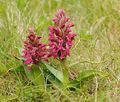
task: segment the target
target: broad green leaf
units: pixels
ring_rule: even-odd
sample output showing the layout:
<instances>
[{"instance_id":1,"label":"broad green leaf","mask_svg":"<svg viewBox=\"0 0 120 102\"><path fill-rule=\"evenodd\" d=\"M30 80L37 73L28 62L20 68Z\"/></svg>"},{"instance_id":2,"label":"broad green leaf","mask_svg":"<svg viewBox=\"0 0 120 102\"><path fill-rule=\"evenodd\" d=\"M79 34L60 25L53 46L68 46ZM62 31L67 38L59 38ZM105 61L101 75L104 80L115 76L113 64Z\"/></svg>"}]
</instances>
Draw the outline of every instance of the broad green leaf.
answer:
<instances>
[{"instance_id":1,"label":"broad green leaf","mask_svg":"<svg viewBox=\"0 0 120 102\"><path fill-rule=\"evenodd\" d=\"M44 70L44 74L46 78L46 80L47 80L53 84L59 86L59 87L62 86L62 82L55 77L49 70L45 69Z\"/></svg>"},{"instance_id":2,"label":"broad green leaf","mask_svg":"<svg viewBox=\"0 0 120 102\"><path fill-rule=\"evenodd\" d=\"M43 63L50 72L60 81L63 82L63 73L57 70L48 64L49 63L44 62Z\"/></svg>"},{"instance_id":3,"label":"broad green leaf","mask_svg":"<svg viewBox=\"0 0 120 102\"><path fill-rule=\"evenodd\" d=\"M100 72L102 71L92 70L85 70L87 71L82 71L78 77L77 79L71 81L69 84L71 87L75 87L80 88L80 86L82 83L83 82L87 80L96 76L105 77L109 75L106 73Z\"/></svg>"},{"instance_id":4,"label":"broad green leaf","mask_svg":"<svg viewBox=\"0 0 120 102\"><path fill-rule=\"evenodd\" d=\"M76 80L74 80L70 81L70 83L68 85L69 88L75 88L73 89L78 88L79 88L80 84L80 82Z\"/></svg>"},{"instance_id":5,"label":"broad green leaf","mask_svg":"<svg viewBox=\"0 0 120 102\"><path fill-rule=\"evenodd\" d=\"M24 68L26 75L35 85L39 85L40 87L40 88L44 89L45 88L44 81L44 76L42 71L40 67L36 65L32 65L32 70L28 70L27 67L24 67Z\"/></svg>"},{"instance_id":6,"label":"broad green leaf","mask_svg":"<svg viewBox=\"0 0 120 102\"><path fill-rule=\"evenodd\" d=\"M16 67L15 70L17 72L24 72L24 66L21 65L21 66Z\"/></svg>"},{"instance_id":7,"label":"broad green leaf","mask_svg":"<svg viewBox=\"0 0 120 102\"><path fill-rule=\"evenodd\" d=\"M76 80L79 81L83 81L87 79L95 76L99 76L104 77L108 75L104 73L96 70L85 70L87 71L82 71L79 76Z\"/></svg>"}]
</instances>

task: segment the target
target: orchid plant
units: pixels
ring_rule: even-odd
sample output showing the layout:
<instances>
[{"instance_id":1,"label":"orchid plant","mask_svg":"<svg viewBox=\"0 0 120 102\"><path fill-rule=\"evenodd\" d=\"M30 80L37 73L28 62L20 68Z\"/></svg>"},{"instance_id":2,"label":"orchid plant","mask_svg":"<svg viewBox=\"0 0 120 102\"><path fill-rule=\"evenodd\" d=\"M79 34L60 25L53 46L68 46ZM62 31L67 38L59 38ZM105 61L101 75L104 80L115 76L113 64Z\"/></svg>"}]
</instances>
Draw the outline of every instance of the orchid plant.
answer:
<instances>
[{"instance_id":1,"label":"orchid plant","mask_svg":"<svg viewBox=\"0 0 120 102\"><path fill-rule=\"evenodd\" d=\"M34 64L39 64L41 60L49 61L48 60L48 58L53 57L56 59L60 60L62 69L63 71L63 82L68 84L69 80L68 68L66 66L66 62L65 64L66 57L70 55L70 50L73 44L74 37L77 35L70 29L75 25L70 22L70 18L66 16L64 10L60 9L55 16L54 20L53 18L54 25L49 27L49 39L48 37L49 42L48 47L45 46L48 46L40 42L41 38L42 37L37 36L35 33L34 29L32 28L29 29L29 35L27 39L24 43L24 48L22 57L24 58L24 64L28 65L28 69L31 70L32 70L32 67L30 67Z\"/></svg>"},{"instance_id":2,"label":"orchid plant","mask_svg":"<svg viewBox=\"0 0 120 102\"><path fill-rule=\"evenodd\" d=\"M54 25L49 27L49 44L51 57L52 55L54 58L58 58L61 62L61 66L63 71L64 80L64 84L68 83L69 82L68 77L69 79L68 68L66 66L65 59L66 61L66 57L70 55L70 50L73 44L74 37L77 35L71 30L71 26L72 27L75 25L70 22L70 18L66 16L65 12L63 11L65 10L59 10L55 16L54 20L53 18Z\"/></svg>"},{"instance_id":3,"label":"orchid plant","mask_svg":"<svg viewBox=\"0 0 120 102\"><path fill-rule=\"evenodd\" d=\"M68 66L67 68L66 62L67 56L70 56L70 50L73 45L73 42L76 35L72 30L71 28L75 25L74 24L70 22L70 18L66 15L64 10L60 9L58 11L53 19L53 25L51 26L49 26L49 37L48 39L49 43L47 44L43 44L41 41L42 38L36 35L34 28L29 28L29 34L25 42L24 43L23 55L22 56L24 60L24 64L28 66L24 68L27 76L28 76L28 78L36 84L41 86L41 88L45 88L45 79L49 80L51 83L55 83L57 85L61 85L61 84L67 87L68 84L79 84L81 80L89 76L91 76L95 74L95 73L100 74L94 71L90 71L81 73L81 76L76 80L72 80L74 81L70 82L69 77ZM60 61L62 71L60 71L51 66L49 59L53 58L51 57Z\"/></svg>"}]
</instances>

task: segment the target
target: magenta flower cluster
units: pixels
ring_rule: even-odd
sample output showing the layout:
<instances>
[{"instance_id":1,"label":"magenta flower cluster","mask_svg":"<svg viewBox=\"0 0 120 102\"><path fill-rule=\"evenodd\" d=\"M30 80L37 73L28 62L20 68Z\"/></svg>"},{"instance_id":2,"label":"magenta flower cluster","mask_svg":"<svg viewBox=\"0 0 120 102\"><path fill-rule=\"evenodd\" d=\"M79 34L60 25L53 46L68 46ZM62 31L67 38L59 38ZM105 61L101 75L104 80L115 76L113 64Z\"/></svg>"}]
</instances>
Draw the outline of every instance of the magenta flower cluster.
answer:
<instances>
[{"instance_id":1,"label":"magenta flower cluster","mask_svg":"<svg viewBox=\"0 0 120 102\"><path fill-rule=\"evenodd\" d=\"M56 15L54 19L53 18L54 26L50 26L49 29L49 44L47 45L50 47L46 47L48 46L44 44L40 42L41 37L38 37L35 33L32 27L31 29L30 27L29 31L29 35L27 39L24 43L24 48L22 57L24 58L24 64L30 65L33 64L37 64L42 60L48 61L48 57L52 57L61 59L62 60L66 58L66 57L70 55L70 51L71 47L73 44L74 37L77 35L71 30L71 27L75 26L71 23L70 22L70 18L66 16L65 12L63 11L65 10L59 10Z\"/></svg>"},{"instance_id":2,"label":"magenta flower cluster","mask_svg":"<svg viewBox=\"0 0 120 102\"><path fill-rule=\"evenodd\" d=\"M23 56L22 56L24 59L24 64L31 65L31 64L35 64L39 63L40 60L43 59L47 61L48 59L47 60L48 56L46 46L46 45L41 43L40 41L41 37L38 37L35 33L33 29L34 28L30 28L29 31L29 35L27 39L24 43L24 45Z\"/></svg>"},{"instance_id":3,"label":"magenta flower cluster","mask_svg":"<svg viewBox=\"0 0 120 102\"><path fill-rule=\"evenodd\" d=\"M55 26L50 26L49 29L50 33L49 31L49 42L51 43L49 43L51 55L55 58L60 58L61 60L65 58L66 58L66 56L70 55L70 49L73 43L74 38L76 35L71 29L71 27L75 26L71 23L70 22L70 18L66 16L64 10L59 10L56 15L57 16L53 19L54 25Z\"/></svg>"}]
</instances>

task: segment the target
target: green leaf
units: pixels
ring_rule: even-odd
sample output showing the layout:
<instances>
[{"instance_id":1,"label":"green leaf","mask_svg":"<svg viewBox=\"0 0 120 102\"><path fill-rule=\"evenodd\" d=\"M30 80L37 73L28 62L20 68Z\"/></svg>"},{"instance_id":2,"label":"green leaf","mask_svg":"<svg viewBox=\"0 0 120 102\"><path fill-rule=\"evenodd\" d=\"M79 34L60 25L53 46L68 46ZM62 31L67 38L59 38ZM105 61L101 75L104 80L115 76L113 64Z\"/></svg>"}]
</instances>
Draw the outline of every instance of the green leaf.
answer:
<instances>
[{"instance_id":1,"label":"green leaf","mask_svg":"<svg viewBox=\"0 0 120 102\"><path fill-rule=\"evenodd\" d=\"M76 80L74 80L70 81L70 83L68 85L69 88L75 88L73 89L78 88L79 88L80 84L80 82Z\"/></svg>"},{"instance_id":2,"label":"green leaf","mask_svg":"<svg viewBox=\"0 0 120 102\"><path fill-rule=\"evenodd\" d=\"M16 73L17 72L24 72L24 67L25 66L21 65L15 68Z\"/></svg>"},{"instance_id":3,"label":"green leaf","mask_svg":"<svg viewBox=\"0 0 120 102\"><path fill-rule=\"evenodd\" d=\"M49 63L44 62L43 63L50 72L52 74L57 78L55 79L57 79L62 82L63 82L63 73L57 70L48 64Z\"/></svg>"},{"instance_id":4,"label":"green leaf","mask_svg":"<svg viewBox=\"0 0 120 102\"><path fill-rule=\"evenodd\" d=\"M100 72L102 71L92 70L85 70L87 71L82 71L78 77L77 79L73 80L69 83L69 86L74 87L80 88L81 84L83 84L83 82L87 80L96 76L99 76L104 78L105 77L109 75L106 73Z\"/></svg>"},{"instance_id":5,"label":"green leaf","mask_svg":"<svg viewBox=\"0 0 120 102\"><path fill-rule=\"evenodd\" d=\"M44 89L45 87L44 80L44 76L42 70L39 66L35 65L30 66L32 67L32 70L28 70L28 68L24 67L25 72L27 77L36 85L39 85L41 89Z\"/></svg>"},{"instance_id":6,"label":"green leaf","mask_svg":"<svg viewBox=\"0 0 120 102\"><path fill-rule=\"evenodd\" d=\"M98 75L99 76L104 77L108 75L104 73L96 70L85 70L87 71L82 71L79 76L76 80L79 81L83 81L87 79Z\"/></svg>"},{"instance_id":7,"label":"green leaf","mask_svg":"<svg viewBox=\"0 0 120 102\"><path fill-rule=\"evenodd\" d=\"M44 70L44 74L46 78L46 80L47 80L53 84L53 85L57 85L57 86L61 87L62 85L61 81L56 78L49 70L45 69Z\"/></svg>"}]
</instances>

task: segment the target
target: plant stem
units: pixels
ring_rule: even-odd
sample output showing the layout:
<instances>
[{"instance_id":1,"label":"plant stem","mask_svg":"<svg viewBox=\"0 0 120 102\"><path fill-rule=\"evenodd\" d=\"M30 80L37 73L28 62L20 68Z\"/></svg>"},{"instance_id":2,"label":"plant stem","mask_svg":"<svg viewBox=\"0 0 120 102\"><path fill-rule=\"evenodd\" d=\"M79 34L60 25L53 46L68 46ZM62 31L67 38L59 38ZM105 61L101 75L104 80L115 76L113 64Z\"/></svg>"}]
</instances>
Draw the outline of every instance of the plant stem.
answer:
<instances>
[{"instance_id":1,"label":"plant stem","mask_svg":"<svg viewBox=\"0 0 120 102\"><path fill-rule=\"evenodd\" d=\"M69 82L69 74L68 69L66 65L66 59L65 59L61 61L61 65L63 73L63 84L66 86Z\"/></svg>"}]
</instances>

